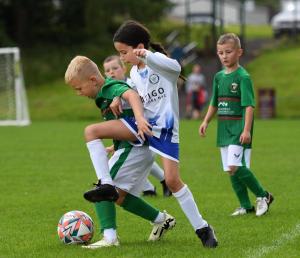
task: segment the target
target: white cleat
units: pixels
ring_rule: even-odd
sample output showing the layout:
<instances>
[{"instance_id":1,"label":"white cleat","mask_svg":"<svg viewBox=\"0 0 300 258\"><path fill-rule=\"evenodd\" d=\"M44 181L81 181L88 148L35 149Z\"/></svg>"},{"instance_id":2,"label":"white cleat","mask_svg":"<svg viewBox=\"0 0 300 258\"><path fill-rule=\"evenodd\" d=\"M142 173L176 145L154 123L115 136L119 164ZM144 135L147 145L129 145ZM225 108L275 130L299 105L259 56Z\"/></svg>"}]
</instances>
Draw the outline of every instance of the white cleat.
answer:
<instances>
[{"instance_id":1,"label":"white cleat","mask_svg":"<svg viewBox=\"0 0 300 258\"><path fill-rule=\"evenodd\" d=\"M268 210L271 203L273 202L274 198L272 195L273 194L268 193L268 197L258 197L256 200L257 205L256 210L256 216L261 216L265 214Z\"/></svg>"},{"instance_id":2,"label":"white cleat","mask_svg":"<svg viewBox=\"0 0 300 258\"><path fill-rule=\"evenodd\" d=\"M174 227L176 223L176 221L174 217L164 211L165 218L163 222L159 223L153 223L153 228L148 239L148 241L157 241L161 239L166 232Z\"/></svg>"},{"instance_id":3,"label":"white cleat","mask_svg":"<svg viewBox=\"0 0 300 258\"><path fill-rule=\"evenodd\" d=\"M255 211L254 207L250 208L251 209L246 209L242 207L240 207L236 209L231 215L232 216L239 216L244 215L248 213L251 213Z\"/></svg>"},{"instance_id":4,"label":"white cleat","mask_svg":"<svg viewBox=\"0 0 300 258\"><path fill-rule=\"evenodd\" d=\"M104 238L99 241L92 244L82 246L82 248L91 249L96 249L106 247L119 246L119 243L118 238L117 238L112 241L105 240L107 239L103 237Z\"/></svg>"}]
</instances>

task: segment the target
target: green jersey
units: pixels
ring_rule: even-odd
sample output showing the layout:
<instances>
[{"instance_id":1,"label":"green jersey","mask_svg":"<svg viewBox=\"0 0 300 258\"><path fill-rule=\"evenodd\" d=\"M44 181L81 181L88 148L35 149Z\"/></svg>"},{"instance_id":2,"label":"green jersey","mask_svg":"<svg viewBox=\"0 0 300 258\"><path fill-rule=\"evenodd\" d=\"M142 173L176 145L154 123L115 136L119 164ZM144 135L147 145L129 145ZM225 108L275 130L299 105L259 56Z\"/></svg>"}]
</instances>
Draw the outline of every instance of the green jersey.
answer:
<instances>
[{"instance_id":1,"label":"green jersey","mask_svg":"<svg viewBox=\"0 0 300 258\"><path fill-rule=\"evenodd\" d=\"M126 83L127 82L111 79L112 78L107 78L104 84L101 88L96 97L95 102L97 106L101 111L103 119L106 120L115 120L116 118L109 107L115 97L121 97L123 93L132 88ZM127 141L118 141L114 140L114 146L115 150L126 147L131 146ZM124 109L122 114L121 114L119 118L126 117L131 117L135 116L131 108L129 109Z\"/></svg>"},{"instance_id":2,"label":"green jersey","mask_svg":"<svg viewBox=\"0 0 300 258\"><path fill-rule=\"evenodd\" d=\"M253 86L250 76L243 67L241 67L229 74L225 74L225 70L220 71L215 75L213 83L213 91L210 105L217 107L218 120L217 139L217 146L222 147L230 145L241 145L239 139L244 129L245 115L245 108L248 106L255 106ZM244 147L249 148L251 147L251 142L250 144L244 145ZM251 134L251 138L252 140L253 125L252 123Z\"/></svg>"}]
</instances>

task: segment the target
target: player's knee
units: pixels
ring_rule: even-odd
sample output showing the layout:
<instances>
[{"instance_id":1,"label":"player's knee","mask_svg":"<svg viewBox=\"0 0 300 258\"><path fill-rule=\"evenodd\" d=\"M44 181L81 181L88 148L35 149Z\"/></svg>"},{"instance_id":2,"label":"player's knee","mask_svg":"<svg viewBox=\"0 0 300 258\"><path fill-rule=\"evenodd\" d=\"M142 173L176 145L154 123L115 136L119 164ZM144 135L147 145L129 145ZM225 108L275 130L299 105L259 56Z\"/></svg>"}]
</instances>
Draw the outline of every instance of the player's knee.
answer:
<instances>
[{"instance_id":1,"label":"player's knee","mask_svg":"<svg viewBox=\"0 0 300 258\"><path fill-rule=\"evenodd\" d=\"M89 125L85 128L84 133L85 139L88 141L98 138L96 136L96 130L95 125Z\"/></svg>"},{"instance_id":2,"label":"player's knee","mask_svg":"<svg viewBox=\"0 0 300 258\"><path fill-rule=\"evenodd\" d=\"M119 198L115 201L116 204L120 206L122 205L127 194L128 193L120 189L118 189L119 194Z\"/></svg>"},{"instance_id":3,"label":"player's knee","mask_svg":"<svg viewBox=\"0 0 300 258\"><path fill-rule=\"evenodd\" d=\"M173 192L173 193L178 191L182 186L183 185L181 180L179 178L173 177L166 177L165 180L167 185L171 192Z\"/></svg>"}]
</instances>

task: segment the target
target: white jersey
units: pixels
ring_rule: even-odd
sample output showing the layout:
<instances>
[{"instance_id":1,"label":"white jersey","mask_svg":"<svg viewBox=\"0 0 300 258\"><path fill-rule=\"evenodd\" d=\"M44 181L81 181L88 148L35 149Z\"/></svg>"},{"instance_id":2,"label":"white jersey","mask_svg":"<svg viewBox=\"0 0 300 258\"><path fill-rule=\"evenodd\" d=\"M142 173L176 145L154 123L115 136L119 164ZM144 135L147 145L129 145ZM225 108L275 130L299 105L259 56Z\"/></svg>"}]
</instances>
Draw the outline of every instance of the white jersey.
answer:
<instances>
[{"instance_id":1,"label":"white jersey","mask_svg":"<svg viewBox=\"0 0 300 258\"><path fill-rule=\"evenodd\" d=\"M151 51L147 51L145 58L141 59L147 66L143 69L139 70L137 66L133 66L130 72L130 77L138 92L141 97L144 107L145 117L153 127L152 128L153 135L158 138L165 137L163 136L167 133L172 135L171 142L175 143L179 143L179 107L177 85L177 81L181 71L181 67L177 61L168 57L163 54L158 52L152 53Z\"/></svg>"}]
</instances>

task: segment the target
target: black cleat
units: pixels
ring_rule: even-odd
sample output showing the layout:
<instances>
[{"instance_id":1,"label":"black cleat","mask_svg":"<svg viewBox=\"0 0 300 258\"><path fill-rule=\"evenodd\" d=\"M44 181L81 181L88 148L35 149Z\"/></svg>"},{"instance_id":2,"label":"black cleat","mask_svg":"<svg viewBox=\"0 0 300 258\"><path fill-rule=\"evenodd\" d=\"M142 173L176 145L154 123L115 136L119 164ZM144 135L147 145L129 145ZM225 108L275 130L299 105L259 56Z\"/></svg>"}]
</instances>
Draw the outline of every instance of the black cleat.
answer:
<instances>
[{"instance_id":1,"label":"black cleat","mask_svg":"<svg viewBox=\"0 0 300 258\"><path fill-rule=\"evenodd\" d=\"M208 226L200 229L197 229L196 232L197 236L200 238L202 243L204 247L211 248L216 248L218 244L218 242L213 229L209 224Z\"/></svg>"},{"instance_id":2,"label":"black cleat","mask_svg":"<svg viewBox=\"0 0 300 258\"><path fill-rule=\"evenodd\" d=\"M112 202L116 201L119 197L119 195L115 187L115 186L108 184L101 184L101 183L100 179L97 184L93 184L95 185L95 188L84 193L84 198L89 201L95 203L93 202L108 201L112 201Z\"/></svg>"},{"instance_id":3,"label":"black cleat","mask_svg":"<svg viewBox=\"0 0 300 258\"><path fill-rule=\"evenodd\" d=\"M143 196L153 196L151 197L156 196L157 196L156 189L155 187L154 190L149 190L143 191Z\"/></svg>"},{"instance_id":4,"label":"black cleat","mask_svg":"<svg viewBox=\"0 0 300 258\"><path fill-rule=\"evenodd\" d=\"M166 184L165 180L164 180L160 182L162 185L163 191L163 195L166 197L168 197L172 195L172 193Z\"/></svg>"}]
</instances>

